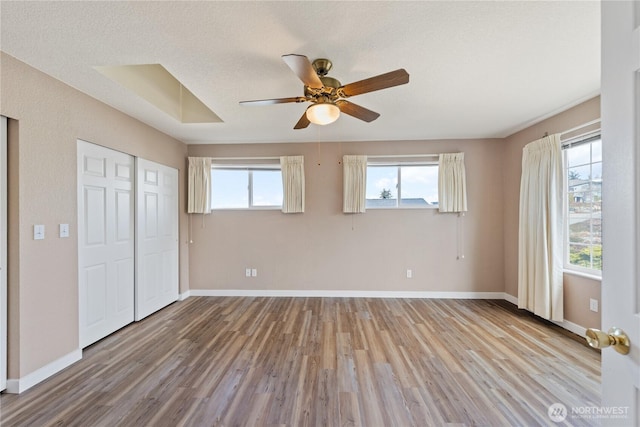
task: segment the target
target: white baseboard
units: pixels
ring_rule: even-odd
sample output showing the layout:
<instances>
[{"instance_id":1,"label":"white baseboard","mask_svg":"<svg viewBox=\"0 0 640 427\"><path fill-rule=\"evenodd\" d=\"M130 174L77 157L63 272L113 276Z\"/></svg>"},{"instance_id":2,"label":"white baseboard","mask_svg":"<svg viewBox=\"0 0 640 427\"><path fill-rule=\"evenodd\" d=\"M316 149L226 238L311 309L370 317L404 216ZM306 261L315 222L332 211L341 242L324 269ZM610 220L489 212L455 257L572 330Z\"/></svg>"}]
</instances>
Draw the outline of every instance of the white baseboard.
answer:
<instances>
[{"instance_id":1,"label":"white baseboard","mask_svg":"<svg viewBox=\"0 0 640 427\"><path fill-rule=\"evenodd\" d=\"M518 300L516 296L513 296L507 293L504 294L504 299L509 302L515 305L519 304L518 303Z\"/></svg>"},{"instance_id":2,"label":"white baseboard","mask_svg":"<svg viewBox=\"0 0 640 427\"><path fill-rule=\"evenodd\" d=\"M428 299L505 299L505 294L502 292L442 292L420 291L352 291L330 290L326 291L322 290L241 290L231 289L209 290L193 289L189 291L191 296L231 296L254 297L321 297L328 298L332 297L375 298L405 298Z\"/></svg>"},{"instance_id":3,"label":"white baseboard","mask_svg":"<svg viewBox=\"0 0 640 427\"><path fill-rule=\"evenodd\" d=\"M569 321L565 320L561 322L553 321L553 323L563 328L580 336L584 336L586 332L586 328ZM504 299L509 302L516 305L518 304L518 298L509 294L505 293Z\"/></svg>"},{"instance_id":4,"label":"white baseboard","mask_svg":"<svg viewBox=\"0 0 640 427\"><path fill-rule=\"evenodd\" d=\"M25 391L57 373L76 362L82 359L82 349L77 349L70 353L19 379L8 379L6 393L19 394Z\"/></svg>"},{"instance_id":5,"label":"white baseboard","mask_svg":"<svg viewBox=\"0 0 640 427\"><path fill-rule=\"evenodd\" d=\"M179 294L178 299L178 301L182 301L190 297L191 296L191 292L192 291L188 290L186 292Z\"/></svg>"},{"instance_id":6,"label":"white baseboard","mask_svg":"<svg viewBox=\"0 0 640 427\"><path fill-rule=\"evenodd\" d=\"M554 321L555 324L563 328L580 336L584 337L586 332L586 328L566 320L559 322Z\"/></svg>"}]
</instances>

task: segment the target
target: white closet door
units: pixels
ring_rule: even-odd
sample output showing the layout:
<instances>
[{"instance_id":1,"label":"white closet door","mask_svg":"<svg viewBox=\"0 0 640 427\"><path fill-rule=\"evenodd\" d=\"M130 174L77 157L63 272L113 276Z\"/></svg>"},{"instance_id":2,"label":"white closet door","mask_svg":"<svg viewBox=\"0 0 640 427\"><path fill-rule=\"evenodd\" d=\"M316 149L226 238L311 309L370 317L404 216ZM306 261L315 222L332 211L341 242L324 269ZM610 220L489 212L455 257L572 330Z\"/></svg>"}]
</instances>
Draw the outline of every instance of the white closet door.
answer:
<instances>
[{"instance_id":1,"label":"white closet door","mask_svg":"<svg viewBox=\"0 0 640 427\"><path fill-rule=\"evenodd\" d=\"M78 141L78 219L80 347L84 348L128 324L134 321L134 250L134 160L132 156L82 141Z\"/></svg>"},{"instance_id":2,"label":"white closet door","mask_svg":"<svg viewBox=\"0 0 640 427\"><path fill-rule=\"evenodd\" d=\"M146 160L138 158L136 162L137 179L136 190L137 203L136 240L136 321L141 319L177 300L179 292L178 271L178 170Z\"/></svg>"},{"instance_id":3,"label":"white closet door","mask_svg":"<svg viewBox=\"0 0 640 427\"><path fill-rule=\"evenodd\" d=\"M7 371L7 315L8 311L7 298L7 192L7 163L6 159L7 147L7 118L0 115L0 391L6 389Z\"/></svg>"}]
</instances>

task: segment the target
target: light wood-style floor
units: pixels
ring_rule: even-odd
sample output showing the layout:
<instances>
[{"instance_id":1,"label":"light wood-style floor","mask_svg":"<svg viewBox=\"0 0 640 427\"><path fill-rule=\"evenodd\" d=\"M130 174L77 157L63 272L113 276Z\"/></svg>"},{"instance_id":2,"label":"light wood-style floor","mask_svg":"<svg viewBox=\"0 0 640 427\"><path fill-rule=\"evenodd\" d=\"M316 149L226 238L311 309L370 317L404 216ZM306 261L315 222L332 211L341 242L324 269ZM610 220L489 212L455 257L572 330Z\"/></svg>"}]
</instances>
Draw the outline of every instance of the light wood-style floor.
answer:
<instances>
[{"instance_id":1,"label":"light wood-style floor","mask_svg":"<svg viewBox=\"0 0 640 427\"><path fill-rule=\"evenodd\" d=\"M553 327L516 310L504 301L337 298L303 298L191 297L122 330L85 350L81 361L20 395L0 395L0 423L3 427L59 425L88 426L211 426L216 425L285 426L442 426L446 425L519 426L554 425L547 412L550 405L559 401L567 407L600 406L600 355ZM589 425L589 420L566 418L571 425Z\"/></svg>"}]
</instances>

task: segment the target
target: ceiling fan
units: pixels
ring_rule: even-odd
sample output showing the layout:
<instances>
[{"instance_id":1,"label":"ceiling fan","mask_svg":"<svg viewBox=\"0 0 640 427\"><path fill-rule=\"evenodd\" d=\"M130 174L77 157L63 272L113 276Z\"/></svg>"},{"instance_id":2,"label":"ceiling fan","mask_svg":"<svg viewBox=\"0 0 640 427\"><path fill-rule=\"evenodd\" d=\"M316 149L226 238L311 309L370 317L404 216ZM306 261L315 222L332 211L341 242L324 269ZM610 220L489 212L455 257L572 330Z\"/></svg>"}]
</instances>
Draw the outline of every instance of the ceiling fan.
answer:
<instances>
[{"instance_id":1,"label":"ceiling fan","mask_svg":"<svg viewBox=\"0 0 640 427\"><path fill-rule=\"evenodd\" d=\"M311 104L294 127L294 129L304 129L311 123L323 125L331 123L337 120L341 112L370 123L381 115L344 99L349 97L409 83L409 75L403 68L342 86L336 78L326 76L333 64L330 60L322 58L310 62L305 55L291 54L281 56L285 62L304 84L304 96L261 100L241 101L241 105L267 105L297 102L295 103L310 102Z\"/></svg>"}]
</instances>

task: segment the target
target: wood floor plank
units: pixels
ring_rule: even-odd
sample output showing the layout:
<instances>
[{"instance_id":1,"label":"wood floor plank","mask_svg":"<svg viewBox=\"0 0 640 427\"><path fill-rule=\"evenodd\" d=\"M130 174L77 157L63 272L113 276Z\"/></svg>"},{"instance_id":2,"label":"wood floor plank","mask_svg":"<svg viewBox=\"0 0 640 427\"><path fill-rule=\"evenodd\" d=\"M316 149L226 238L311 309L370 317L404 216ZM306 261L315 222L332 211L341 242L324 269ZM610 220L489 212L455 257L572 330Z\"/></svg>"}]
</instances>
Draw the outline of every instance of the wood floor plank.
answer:
<instances>
[{"instance_id":1,"label":"wood floor plank","mask_svg":"<svg viewBox=\"0 0 640 427\"><path fill-rule=\"evenodd\" d=\"M315 356L310 356L304 355L302 359L301 372L305 373L298 378L298 384L295 403L293 407L293 413L289 418L290 422L286 424L293 426L310 426L315 421L311 418L314 414L314 410L317 393L317 384L319 377L319 357Z\"/></svg>"},{"instance_id":2,"label":"wood floor plank","mask_svg":"<svg viewBox=\"0 0 640 427\"><path fill-rule=\"evenodd\" d=\"M322 357L321 362L321 368L326 369L335 370L337 361L336 346L336 340L335 323L330 321L324 321L322 324L322 349L321 353Z\"/></svg>"},{"instance_id":3,"label":"wood floor plank","mask_svg":"<svg viewBox=\"0 0 640 427\"><path fill-rule=\"evenodd\" d=\"M339 392L339 413L340 411L339 425L346 427L354 427L363 425L358 403L357 393L353 392Z\"/></svg>"},{"instance_id":4,"label":"wood floor plank","mask_svg":"<svg viewBox=\"0 0 640 427\"><path fill-rule=\"evenodd\" d=\"M389 425L390 421L382 409L380 391L377 385L374 375L374 366L369 354L366 350L356 350L354 355L356 370L356 374L358 381L358 392L359 404L364 415L364 420L366 425L374 425L378 424Z\"/></svg>"},{"instance_id":5,"label":"wood floor plank","mask_svg":"<svg viewBox=\"0 0 640 427\"><path fill-rule=\"evenodd\" d=\"M238 419L238 425L254 426L261 426L266 424L268 414L267 410L271 404L274 395L270 393L256 393L251 398L245 417ZM228 425L236 425L230 422Z\"/></svg>"},{"instance_id":6,"label":"wood floor plank","mask_svg":"<svg viewBox=\"0 0 640 427\"><path fill-rule=\"evenodd\" d=\"M320 368L317 385L317 392L312 413L315 413L315 426L322 427L335 424L339 418L339 393L336 393L337 383L336 373L334 369L324 369Z\"/></svg>"},{"instance_id":7,"label":"wood floor plank","mask_svg":"<svg viewBox=\"0 0 640 427\"><path fill-rule=\"evenodd\" d=\"M379 391L380 399L382 403L382 407L387 416L394 424L406 426L415 425L411 422L405 397L402 392L403 389L400 383L395 377L390 364L386 363L376 363L374 366L374 374Z\"/></svg>"},{"instance_id":8,"label":"wood floor plank","mask_svg":"<svg viewBox=\"0 0 640 427\"><path fill-rule=\"evenodd\" d=\"M342 298L193 297L169 307L119 331L83 351L83 360L20 395L0 394L0 425L4 426L243 426L475 426L545 426L551 424L546 411L552 403L563 403L567 408L600 405L600 354L568 336L566 332L502 301ZM580 418L567 420L567 425L588 426L598 421Z\"/></svg>"}]
</instances>

